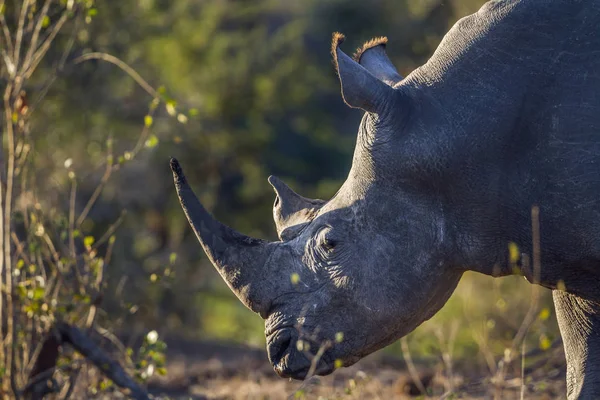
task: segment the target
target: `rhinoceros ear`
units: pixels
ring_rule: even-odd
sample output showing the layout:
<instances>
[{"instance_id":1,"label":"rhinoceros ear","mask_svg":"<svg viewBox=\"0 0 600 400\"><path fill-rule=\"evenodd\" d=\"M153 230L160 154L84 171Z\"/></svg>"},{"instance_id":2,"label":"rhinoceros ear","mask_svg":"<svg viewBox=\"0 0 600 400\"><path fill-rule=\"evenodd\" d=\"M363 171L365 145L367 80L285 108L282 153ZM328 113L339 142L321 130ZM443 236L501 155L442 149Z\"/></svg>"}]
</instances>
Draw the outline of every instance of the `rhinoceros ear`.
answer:
<instances>
[{"instance_id":1,"label":"rhinoceros ear","mask_svg":"<svg viewBox=\"0 0 600 400\"><path fill-rule=\"evenodd\" d=\"M392 87L403 79L387 56L385 48L388 41L387 37L378 37L364 43L362 47L358 48L353 57L353 59L370 72L374 76L383 82Z\"/></svg>"},{"instance_id":2,"label":"rhinoceros ear","mask_svg":"<svg viewBox=\"0 0 600 400\"><path fill-rule=\"evenodd\" d=\"M344 53L339 48L345 37L340 33L333 33L332 46L332 52L334 63L340 80L343 99L350 107L362 109L369 112L380 113L385 107L388 102L392 99L394 92L392 88L380 80L365 68Z\"/></svg>"},{"instance_id":3,"label":"rhinoceros ear","mask_svg":"<svg viewBox=\"0 0 600 400\"><path fill-rule=\"evenodd\" d=\"M273 216L279 238L284 241L295 237L300 230L308 223L312 220L318 211L326 202L322 200L304 198L296 193L282 181L274 176L270 176L268 180L273 187L276 194L276 199L273 208Z\"/></svg>"}]
</instances>

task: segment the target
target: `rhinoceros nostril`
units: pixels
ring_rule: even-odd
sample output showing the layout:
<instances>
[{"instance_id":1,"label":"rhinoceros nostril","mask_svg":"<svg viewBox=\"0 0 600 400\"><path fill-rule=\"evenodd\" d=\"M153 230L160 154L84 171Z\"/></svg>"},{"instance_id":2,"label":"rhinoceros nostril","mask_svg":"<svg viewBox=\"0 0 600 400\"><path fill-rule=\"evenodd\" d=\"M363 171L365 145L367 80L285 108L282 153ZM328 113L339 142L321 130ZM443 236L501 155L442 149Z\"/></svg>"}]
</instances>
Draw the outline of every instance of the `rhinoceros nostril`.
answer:
<instances>
[{"instance_id":1,"label":"rhinoceros nostril","mask_svg":"<svg viewBox=\"0 0 600 400\"><path fill-rule=\"evenodd\" d=\"M270 342L268 351L270 360L274 365L280 362L287 352L290 346L292 341L292 337L291 332L287 329L276 332L274 339Z\"/></svg>"}]
</instances>

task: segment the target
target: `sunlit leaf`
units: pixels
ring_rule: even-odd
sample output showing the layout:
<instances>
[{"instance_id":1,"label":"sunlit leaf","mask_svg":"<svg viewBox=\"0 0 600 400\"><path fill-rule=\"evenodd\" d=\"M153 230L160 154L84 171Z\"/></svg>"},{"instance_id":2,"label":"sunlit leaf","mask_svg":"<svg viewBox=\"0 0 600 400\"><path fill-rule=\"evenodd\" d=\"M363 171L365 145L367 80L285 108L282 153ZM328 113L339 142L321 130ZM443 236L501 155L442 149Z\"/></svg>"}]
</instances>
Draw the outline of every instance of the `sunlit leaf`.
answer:
<instances>
[{"instance_id":1,"label":"sunlit leaf","mask_svg":"<svg viewBox=\"0 0 600 400\"><path fill-rule=\"evenodd\" d=\"M147 128L148 127L152 126L153 122L153 117L149 115L146 115L144 118L144 124Z\"/></svg>"},{"instance_id":2,"label":"sunlit leaf","mask_svg":"<svg viewBox=\"0 0 600 400\"><path fill-rule=\"evenodd\" d=\"M300 279L300 278L299 274L295 273L292 273L290 276L291 283L295 285L299 283Z\"/></svg>"},{"instance_id":3,"label":"sunlit leaf","mask_svg":"<svg viewBox=\"0 0 600 400\"><path fill-rule=\"evenodd\" d=\"M84 241L84 246L89 249L93 244L95 241L94 237L92 236L86 236L83 241Z\"/></svg>"},{"instance_id":4,"label":"sunlit leaf","mask_svg":"<svg viewBox=\"0 0 600 400\"><path fill-rule=\"evenodd\" d=\"M166 110L169 115L174 116L176 115L176 103L174 100L170 100L168 101L167 101L165 106Z\"/></svg>"},{"instance_id":5,"label":"sunlit leaf","mask_svg":"<svg viewBox=\"0 0 600 400\"><path fill-rule=\"evenodd\" d=\"M519 248L517 244L513 242L509 242L508 246L509 254L509 260L512 264L516 264L520 259L520 252Z\"/></svg>"},{"instance_id":6,"label":"sunlit leaf","mask_svg":"<svg viewBox=\"0 0 600 400\"><path fill-rule=\"evenodd\" d=\"M43 298L45 294L45 291L43 287L38 287L33 290L32 300L39 300Z\"/></svg>"},{"instance_id":7,"label":"sunlit leaf","mask_svg":"<svg viewBox=\"0 0 600 400\"><path fill-rule=\"evenodd\" d=\"M156 135L150 135L150 137L146 140L145 145L148 148L152 148L158 145L159 141Z\"/></svg>"},{"instance_id":8,"label":"sunlit leaf","mask_svg":"<svg viewBox=\"0 0 600 400\"><path fill-rule=\"evenodd\" d=\"M549 309L550 308L543 308L539 314L538 318L543 321L547 320L550 317L551 313Z\"/></svg>"},{"instance_id":9,"label":"sunlit leaf","mask_svg":"<svg viewBox=\"0 0 600 400\"><path fill-rule=\"evenodd\" d=\"M177 115L177 119L180 123L185 124L188 122L188 117L184 114L180 113Z\"/></svg>"},{"instance_id":10,"label":"sunlit leaf","mask_svg":"<svg viewBox=\"0 0 600 400\"><path fill-rule=\"evenodd\" d=\"M544 334L543 333L540 337L539 342L539 346L541 350L547 350L551 347L552 343L550 339Z\"/></svg>"}]
</instances>

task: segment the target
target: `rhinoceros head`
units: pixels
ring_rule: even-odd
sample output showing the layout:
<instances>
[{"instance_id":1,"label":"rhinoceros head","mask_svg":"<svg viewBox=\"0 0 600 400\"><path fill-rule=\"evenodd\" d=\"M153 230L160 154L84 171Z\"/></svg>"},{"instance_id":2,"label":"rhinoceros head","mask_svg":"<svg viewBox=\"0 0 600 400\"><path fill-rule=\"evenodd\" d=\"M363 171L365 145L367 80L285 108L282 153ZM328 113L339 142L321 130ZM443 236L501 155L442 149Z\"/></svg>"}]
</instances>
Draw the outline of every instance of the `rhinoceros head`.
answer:
<instances>
[{"instance_id":1,"label":"rhinoceros head","mask_svg":"<svg viewBox=\"0 0 600 400\"><path fill-rule=\"evenodd\" d=\"M347 179L335 196L328 201L308 199L298 195L276 177L268 178L276 192L274 219L281 242L267 242L247 237L216 221L203 207L191 190L176 160L170 161L179 197L189 221L208 257L231 289L246 306L264 317L269 359L279 375L302 379L309 373L328 374L337 366L347 366L403 336L434 314L445 302L457 284L462 271L453 267L447 256L452 251L441 206L436 199L406 177L412 172L402 173L397 170L405 163L399 160L396 149L410 121L410 109L414 106L400 83L402 79L385 54L385 37L370 41L351 59L338 48L344 36L335 33L332 47L335 64L340 78L343 98L348 105L366 111L360 126L352 167Z\"/></svg>"}]
</instances>

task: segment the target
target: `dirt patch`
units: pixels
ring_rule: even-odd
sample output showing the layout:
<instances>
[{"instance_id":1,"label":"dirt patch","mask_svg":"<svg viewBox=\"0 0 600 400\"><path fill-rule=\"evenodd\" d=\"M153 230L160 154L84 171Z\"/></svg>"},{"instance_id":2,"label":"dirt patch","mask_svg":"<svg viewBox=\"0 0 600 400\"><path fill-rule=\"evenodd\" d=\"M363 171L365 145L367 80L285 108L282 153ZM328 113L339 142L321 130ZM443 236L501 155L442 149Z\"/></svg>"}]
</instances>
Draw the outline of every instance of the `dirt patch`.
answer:
<instances>
[{"instance_id":1,"label":"dirt patch","mask_svg":"<svg viewBox=\"0 0 600 400\"><path fill-rule=\"evenodd\" d=\"M521 361L513 363L502 379L494 378L493 374L478 367L476 363L457 362L451 379L443 363L434 359L415 362L421 382L428 392L423 397L417 383L407 371L404 361L400 358L392 357L380 352L366 358L353 366L341 369L326 377L315 377L305 382L293 381L277 377L269 364L264 349L212 342L191 342L180 340L166 340L169 345L167 376L154 378L148 387L152 393L178 399L284 399L288 398L325 399L403 399L417 396L421 398L470 399L519 399L523 390L525 399L544 399L565 398L564 361L561 347L525 362L525 379L521 378Z\"/></svg>"}]
</instances>

